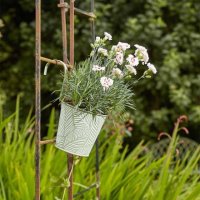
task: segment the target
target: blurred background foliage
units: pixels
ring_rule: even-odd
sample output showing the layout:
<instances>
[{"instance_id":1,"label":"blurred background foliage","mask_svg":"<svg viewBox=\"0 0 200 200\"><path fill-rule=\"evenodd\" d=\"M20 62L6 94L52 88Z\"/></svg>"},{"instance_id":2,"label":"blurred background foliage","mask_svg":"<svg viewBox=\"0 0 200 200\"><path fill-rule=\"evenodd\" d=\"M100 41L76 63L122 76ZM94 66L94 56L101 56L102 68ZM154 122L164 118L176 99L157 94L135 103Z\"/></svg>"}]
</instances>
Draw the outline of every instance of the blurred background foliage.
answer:
<instances>
[{"instance_id":1,"label":"blurred background foliage","mask_svg":"<svg viewBox=\"0 0 200 200\"><path fill-rule=\"evenodd\" d=\"M104 127L100 136L99 150L100 186L100 194L102 200L159 200L200 200L200 172L200 147L191 148L185 143L187 147L187 151L183 151L183 138L178 141L177 131L174 131L169 147L165 148L166 154L161 156L161 151L148 145L144 145L141 141L128 155L128 148L122 148L122 143L123 137L120 133L120 127L113 128L114 135L109 134L110 129ZM0 110L0 147L1 151L0 162L0 200L33 200L35 191L34 174L34 162L35 146L33 141L34 137L34 131L35 119L32 115L33 110L31 109L23 121L19 125L21 113L19 108L21 104L19 95L16 102L16 111L6 118L2 118L4 111ZM54 145L41 145L41 200L63 200L67 198L65 193L68 186L68 179L66 167L66 153L54 147ZM74 164L74 194L82 191L94 183L95 179L95 161L96 157L94 147L89 157L79 158L75 157ZM57 127L56 120L55 109L52 109L47 121L48 127L47 134L47 138L51 138L55 135ZM94 188L73 199L79 200L94 200L96 190ZM166 142L165 138L162 143Z\"/></svg>"},{"instance_id":2,"label":"blurred background foliage","mask_svg":"<svg viewBox=\"0 0 200 200\"><path fill-rule=\"evenodd\" d=\"M163 130L170 131L174 120L181 114L186 114L189 118L189 123L190 137L200 142L200 136L199 132L200 124L200 65L199 61L200 55L200 0L117 0L113 1L109 0L98 0L95 5L97 18L96 25L96 33L101 36L105 30L113 35L113 42L125 41L133 45L137 43L148 48L152 63L154 63L158 70L157 76L151 80L142 80L135 89L135 103L137 110L132 113L133 126L132 130L132 137L128 138L127 142L132 144L137 143L142 139L148 140L152 139L156 139L157 134ZM0 29L2 36L0 40L0 105L4 107L8 113L12 113L14 109L16 96L19 92L23 98L23 108L26 112L34 103L34 38L35 34L34 9L34 1L24 0L12 1L14 0L0 0L0 17L2 21L0 24ZM58 1L48 0L42 0L42 55L51 58L62 59L60 12L57 6ZM75 17L75 58L76 62L86 58L90 50L91 35L90 34L90 25L88 19L80 16ZM60 72L56 67L52 66L49 70L47 77L42 77L42 104L45 105L55 98L55 94L50 94L55 90L59 88L59 84L61 80ZM90 0L84 1L76 0L76 6L84 10L90 10ZM44 123L51 109L43 115Z\"/></svg>"}]
</instances>

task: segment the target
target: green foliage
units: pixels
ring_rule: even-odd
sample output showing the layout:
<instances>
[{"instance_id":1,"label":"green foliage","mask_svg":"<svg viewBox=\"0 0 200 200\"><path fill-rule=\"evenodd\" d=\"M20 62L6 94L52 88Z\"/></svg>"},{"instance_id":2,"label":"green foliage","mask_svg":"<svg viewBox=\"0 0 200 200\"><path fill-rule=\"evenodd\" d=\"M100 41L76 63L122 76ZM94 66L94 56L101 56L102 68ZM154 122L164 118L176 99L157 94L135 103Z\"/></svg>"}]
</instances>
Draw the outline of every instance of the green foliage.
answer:
<instances>
[{"instance_id":1,"label":"green foliage","mask_svg":"<svg viewBox=\"0 0 200 200\"><path fill-rule=\"evenodd\" d=\"M112 15L115 20L112 20L112 27L113 33L117 33L116 29L122 30L122 35L117 34L114 38L123 38L127 41L137 42L149 48L152 61L158 69L158 74L154 80L147 84L146 81L141 82L135 93L138 97L135 102L137 107L137 111L133 113L135 124L134 139L143 133L143 138L155 137L156 133L162 130L169 130L172 122L179 114L188 114L190 122L189 127L192 137L200 141L199 128L199 102L200 94L198 85L200 81L199 73L200 73L199 61L200 51L200 18L198 12L200 6L200 2L195 0L184 1L174 0L169 0L127 1L126 2L118 0L114 2L113 9L110 9ZM121 17L115 17L114 13L120 13ZM164 119L165 123L160 124ZM145 103L144 99L149 99Z\"/></svg>"},{"instance_id":2,"label":"green foliage","mask_svg":"<svg viewBox=\"0 0 200 200\"><path fill-rule=\"evenodd\" d=\"M149 63L149 56L147 50L142 46L138 45L134 45L136 49L135 51L129 51L130 45L127 43L118 42L118 44L108 48L109 40L112 40L112 36L105 31L103 39L97 36L95 42L91 44L92 50L89 58L74 67L76 68L69 73L64 74L64 79L61 91L60 100L77 107L85 111L90 112L95 115L100 114L107 115L114 111L120 113L126 110L125 108L133 109L133 101L134 97L133 88L140 79L151 78L151 74L156 74L157 70L153 64ZM142 76L136 80L137 70L139 67L140 62L149 68L144 71Z\"/></svg>"},{"instance_id":3,"label":"green foliage","mask_svg":"<svg viewBox=\"0 0 200 200\"><path fill-rule=\"evenodd\" d=\"M106 115L113 111L117 112L121 112L128 108L133 109L133 96L134 94L132 90L133 86L142 78L146 78L153 73L150 69L145 71L142 76L136 81L134 80L136 73L135 65L138 67L139 61L147 63L149 59L148 54L145 48L138 45L139 50L138 48L135 52L136 57L130 54L129 53L128 58L126 50L130 48L130 45L126 43L119 43L113 46L110 50L106 48L108 40L112 40L112 36L107 33L104 33L105 37L103 38L97 37L95 42L91 45L93 48L89 58L82 62L77 65L71 72L64 75L64 79L61 91L60 100L66 102L83 110L88 111L95 115L98 114L102 114ZM143 50L148 60L144 61ZM106 38L108 34L110 39ZM107 81L103 81L104 78Z\"/></svg>"},{"instance_id":4,"label":"green foliage","mask_svg":"<svg viewBox=\"0 0 200 200\"><path fill-rule=\"evenodd\" d=\"M198 148L192 155L189 160L187 158L180 163L174 163L173 159L176 143L176 129L166 155L158 160L153 161L150 152L143 156L140 156L144 150L144 146L140 144L127 156L127 147L120 154L121 146L119 142L121 140L118 134L108 137L105 130L101 134L101 140L103 142L100 148L100 162L101 198L105 200L125 200L138 200L142 199L147 200L178 200L200 200L199 192L200 186L199 182L200 174L194 173L197 169L197 163L200 158L200 149ZM14 199L21 200L34 199L34 145L33 136L34 118L31 117L31 109L24 122L19 124L19 96L18 99L15 114L0 120L0 147L1 151L0 164L0 200L7 200ZM41 159L41 197L45 200L62 199L63 193L67 189L68 185L66 171L66 153L57 149L52 145L42 146ZM74 167L74 192L77 192L88 187L90 185L95 182L95 153L94 150L89 158L82 158L80 162ZM55 133L55 110L53 109L49 117L48 130L48 138L52 138ZM95 199L95 188L94 188L76 199ZM174 168L171 167L173 163Z\"/></svg>"},{"instance_id":5,"label":"green foliage","mask_svg":"<svg viewBox=\"0 0 200 200\"><path fill-rule=\"evenodd\" d=\"M192 137L200 141L199 130L200 117L199 104L200 94L199 90L200 74L199 60L200 54L200 19L199 15L200 3L198 0L125 0L105 1L96 1L95 5L97 18L96 23L96 32L99 36L105 31L110 32L113 36L113 41L126 41L132 44L139 43L149 48L152 61L158 68L158 76L150 84L148 80L141 82L139 87L134 91L138 98L136 99L135 104L137 111L134 111L134 134L133 143L138 137L147 139L155 137L158 131L170 129L172 121L180 114L188 114L190 121L190 128ZM34 72L34 2L25 0L11 1L0 0L1 4L1 19L3 20L4 26L1 30L3 36L0 41L0 63L1 67L0 80L0 95L2 94L8 99L4 103L10 103L6 110L12 110L15 103L15 97L19 91L25 96L24 103L26 108L33 104L34 94L34 84L33 80ZM61 42L60 17L60 13L58 9L56 10L57 2L53 1L43 1L42 10L42 55L51 58L61 59L62 53ZM86 57L89 53L89 45L91 42L90 25L87 19L77 16L75 19L75 60L78 61ZM60 76L56 68L52 67L49 71L49 75L42 80L42 103L46 105L50 97L46 95L59 88L56 84ZM90 0L85 1L77 1L76 6L85 10L89 10ZM148 98L148 102L143 100Z\"/></svg>"},{"instance_id":6,"label":"green foliage","mask_svg":"<svg viewBox=\"0 0 200 200\"><path fill-rule=\"evenodd\" d=\"M92 71L91 72L92 64L90 60L86 60L78 65L77 68L70 73L65 75L60 99L63 101L73 105L83 110L88 111L95 115L98 114L107 114L113 110L121 112L127 107L134 108L132 103L133 99L133 94L132 90L127 86L129 85L124 84L124 80L120 79L116 79L114 83L108 90L104 91L102 86L100 83L100 77L102 76L102 72L96 73ZM88 77L86 80L86 74Z\"/></svg>"}]
</instances>

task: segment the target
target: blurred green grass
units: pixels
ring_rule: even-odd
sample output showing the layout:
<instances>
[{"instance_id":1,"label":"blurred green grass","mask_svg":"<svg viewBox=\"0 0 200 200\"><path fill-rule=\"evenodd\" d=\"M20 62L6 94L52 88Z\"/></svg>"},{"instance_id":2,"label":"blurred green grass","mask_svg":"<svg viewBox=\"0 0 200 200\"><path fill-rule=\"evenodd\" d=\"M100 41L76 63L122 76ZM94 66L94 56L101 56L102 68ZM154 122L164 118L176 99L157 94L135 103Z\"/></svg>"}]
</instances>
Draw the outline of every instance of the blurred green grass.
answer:
<instances>
[{"instance_id":1,"label":"blurred green grass","mask_svg":"<svg viewBox=\"0 0 200 200\"><path fill-rule=\"evenodd\" d=\"M141 142L134 150L127 155L127 148L120 152L121 146L118 141L120 136L116 134L110 136L105 140L104 135L110 131L103 130L100 141L104 141L100 147L100 176L101 182L100 187L102 200L182 200L199 200L200 196L199 192L200 188L200 173L191 173L197 169L197 163L200 158L200 149L198 148L189 159L189 162L186 158L182 163L177 162L172 170L171 167L173 163L173 153L175 149L177 137L175 133L167 154L162 158L153 161L150 152L142 156L141 155L144 150L144 147ZM0 162L0 200L30 200L34 199L34 191L35 187L34 180L35 175L34 168L34 119L31 109L26 119L22 124L19 124L19 114L20 101L18 96L16 106L16 112L6 118L3 118L3 111L1 111L0 132L0 147L1 151ZM41 161L41 199L46 200L62 199L64 188L64 182L67 178L66 171L66 153L57 149L52 145L42 146ZM95 182L95 153L93 150L91 154L88 158L82 158L80 162L75 166L74 175L74 191L75 193L89 186ZM48 138L54 137L56 131L55 118L55 110L52 109L48 125ZM95 199L95 188L76 198L77 199L91 200Z\"/></svg>"}]
</instances>

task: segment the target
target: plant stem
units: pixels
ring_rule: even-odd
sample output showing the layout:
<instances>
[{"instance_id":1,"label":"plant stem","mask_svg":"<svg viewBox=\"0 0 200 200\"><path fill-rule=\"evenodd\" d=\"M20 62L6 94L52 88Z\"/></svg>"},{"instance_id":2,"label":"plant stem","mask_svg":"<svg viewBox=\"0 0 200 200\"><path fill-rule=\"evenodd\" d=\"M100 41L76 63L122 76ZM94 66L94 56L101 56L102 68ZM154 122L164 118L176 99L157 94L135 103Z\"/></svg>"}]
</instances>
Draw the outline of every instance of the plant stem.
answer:
<instances>
[{"instance_id":1,"label":"plant stem","mask_svg":"<svg viewBox=\"0 0 200 200\"><path fill-rule=\"evenodd\" d=\"M74 166L74 162L73 161L72 166L68 179L67 177L68 181L69 184L69 180L72 174ZM62 198L62 200L64 200L65 195L66 191L66 189L70 186L66 187L65 186Z\"/></svg>"},{"instance_id":2,"label":"plant stem","mask_svg":"<svg viewBox=\"0 0 200 200\"><path fill-rule=\"evenodd\" d=\"M63 194L62 199L63 200L64 200L66 189L65 187Z\"/></svg>"},{"instance_id":3,"label":"plant stem","mask_svg":"<svg viewBox=\"0 0 200 200\"><path fill-rule=\"evenodd\" d=\"M134 80L134 84L141 80L141 79L145 78L145 77L144 73L142 76L135 81Z\"/></svg>"}]
</instances>

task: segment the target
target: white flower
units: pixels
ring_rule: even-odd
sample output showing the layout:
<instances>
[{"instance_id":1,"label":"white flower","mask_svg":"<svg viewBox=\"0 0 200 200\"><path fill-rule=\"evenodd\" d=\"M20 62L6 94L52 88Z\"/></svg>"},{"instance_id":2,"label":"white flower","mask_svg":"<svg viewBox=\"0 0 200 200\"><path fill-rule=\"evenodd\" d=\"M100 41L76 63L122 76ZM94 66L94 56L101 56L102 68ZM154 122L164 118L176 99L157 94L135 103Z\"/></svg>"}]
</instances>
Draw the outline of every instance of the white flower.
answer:
<instances>
[{"instance_id":1,"label":"white flower","mask_svg":"<svg viewBox=\"0 0 200 200\"><path fill-rule=\"evenodd\" d=\"M130 45L127 43L118 42L117 47L118 48L124 51L130 48Z\"/></svg>"},{"instance_id":2,"label":"white flower","mask_svg":"<svg viewBox=\"0 0 200 200\"><path fill-rule=\"evenodd\" d=\"M105 71L105 67L101 67L98 65L93 65L93 66L92 70L95 71Z\"/></svg>"},{"instance_id":3,"label":"white flower","mask_svg":"<svg viewBox=\"0 0 200 200\"><path fill-rule=\"evenodd\" d=\"M149 63L147 65L150 70L155 74L157 73L157 70L153 64Z\"/></svg>"},{"instance_id":4,"label":"white flower","mask_svg":"<svg viewBox=\"0 0 200 200\"><path fill-rule=\"evenodd\" d=\"M144 51L143 53L142 51L143 59L143 60L146 65L149 60L149 56L147 52L148 51Z\"/></svg>"},{"instance_id":5,"label":"white flower","mask_svg":"<svg viewBox=\"0 0 200 200\"><path fill-rule=\"evenodd\" d=\"M117 51L117 46L115 45L113 45L111 49L113 51Z\"/></svg>"},{"instance_id":6,"label":"white flower","mask_svg":"<svg viewBox=\"0 0 200 200\"><path fill-rule=\"evenodd\" d=\"M100 53L104 55L105 56L109 55L108 54L107 50L103 48L99 48L98 51L98 53Z\"/></svg>"},{"instance_id":7,"label":"white flower","mask_svg":"<svg viewBox=\"0 0 200 200\"><path fill-rule=\"evenodd\" d=\"M148 50L144 47L137 44L133 45L139 50L142 51L146 51Z\"/></svg>"},{"instance_id":8,"label":"white flower","mask_svg":"<svg viewBox=\"0 0 200 200\"><path fill-rule=\"evenodd\" d=\"M97 35L95 42L99 42L101 38L98 36Z\"/></svg>"},{"instance_id":9,"label":"white flower","mask_svg":"<svg viewBox=\"0 0 200 200\"><path fill-rule=\"evenodd\" d=\"M139 60L143 61L143 64L147 64L148 60L149 60L149 56L146 48L142 46L135 44L137 45L133 45L138 49L135 51L135 54L138 58Z\"/></svg>"},{"instance_id":10,"label":"white flower","mask_svg":"<svg viewBox=\"0 0 200 200\"><path fill-rule=\"evenodd\" d=\"M118 65L122 65L123 61L123 53L121 52L117 52L116 55L115 60L114 58L115 63L120 64Z\"/></svg>"},{"instance_id":11,"label":"white flower","mask_svg":"<svg viewBox=\"0 0 200 200\"><path fill-rule=\"evenodd\" d=\"M109 78L104 76L105 77L101 77L100 82L103 87L104 91L108 89L109 87L113 85L113 80Z\"/></svg>"},{"instance_id":12,"label":"white flower","mask_svg":"<svg viewBox=\"0 0 200 200\"><path fill-rule=\"evenodd\" d=\"M122 78L123 76L123 72L118 68L113 68L112 73L112 75L118 77L118 78Z\"/></svg>"},{"instance_id":13,"label":"white flower","mask_svg":"<svg viewBox=\"0 0 200 200\"><path fill-rule=\"evenodd\" d=\"M137 66L139 63L139 59L138 58L133 56L134 55L129 54L126 60L128 61L131 66Z\"/></svg>"},{"instance_id":14,"label":"white flower","mask_svg":"<svg viewBox=\"0 0 200 200\"><path fill-rule=\"evenodd\" d=\"M137 72L135 68L133 66L129 65L125 65L127 69L129 72L134 74L135 76L137 73Z\"/></svg>"},{"instance_id":15,"label":"white flower","mask_svg":"<svg viewBox=\"0 0 200 200\"><path fill-rule=\"evenodd\" d=\"M98 48L101 44L101 39L98 35L95 40L94 44L91 44L92 48Z\"/></svg>"},{"instance_id":16,"label":"white flower","mask_svg":"<svg viewBox=\"0 0 200 200\"><path fill-rule=\"evenodd\" d=\"M112 40L112 35L106 32L104 32L104 36L106 37L103 37L107 40Z\"/></svg>"}]
</instances>

